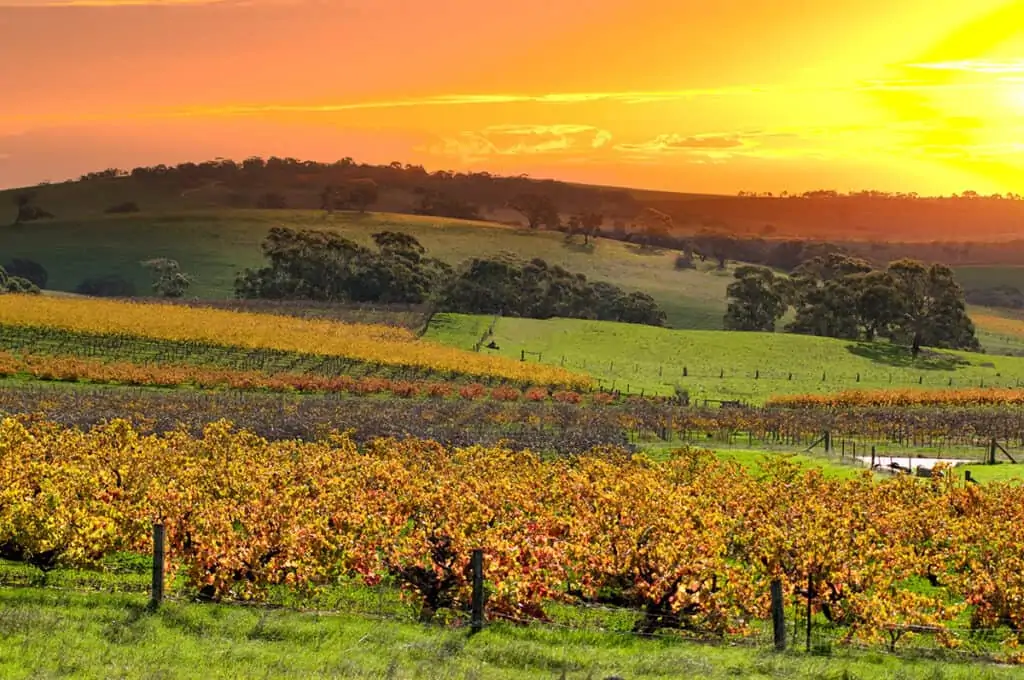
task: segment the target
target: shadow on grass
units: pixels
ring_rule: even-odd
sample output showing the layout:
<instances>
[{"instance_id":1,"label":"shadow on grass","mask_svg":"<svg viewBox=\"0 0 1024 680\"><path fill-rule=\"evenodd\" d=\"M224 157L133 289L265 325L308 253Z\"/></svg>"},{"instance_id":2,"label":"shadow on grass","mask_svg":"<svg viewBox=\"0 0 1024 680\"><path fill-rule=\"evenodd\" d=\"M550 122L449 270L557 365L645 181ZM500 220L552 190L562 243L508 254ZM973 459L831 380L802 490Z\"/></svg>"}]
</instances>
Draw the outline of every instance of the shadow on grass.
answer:
<instances>
[{"instance_id":1,"label":"shadow on grass","mask_svg":"<svg viewBox=\"0 0 1024 680\"><path fill-rule=\"evenodd\" d=\"M586 254L593 254L595 248L593 243L585 244L574 242L563 241L561 246L565 249L575 253Z\"/></svg>"},{"instance_id":2,"label":"shadow on grass","mask_svg":"<svg viewBox=\"0 0 1024 680\"><path fill-rule=\"evenodd\" d=\"M886 343L875 343L862 342L848 345L846 349L853 354L887 366L924 370L945 371L951 371L960 366L969 365L968 361L959 357L926 349L922 349L918 357L914 358L911 353L910 348Z\"/></svg>"},{"instance_id":3,"label":"shadow on grass","mask_svg":"<svg viewBox=\"0 0 1024 680\"><path fill-rule=\"evenodd\" d=\"M626 245L626 248L630 253L643 256L659 256L664 255L667 251L666 249L654 246L646 246L634 244Z\"/></svg>"}]
</instances>

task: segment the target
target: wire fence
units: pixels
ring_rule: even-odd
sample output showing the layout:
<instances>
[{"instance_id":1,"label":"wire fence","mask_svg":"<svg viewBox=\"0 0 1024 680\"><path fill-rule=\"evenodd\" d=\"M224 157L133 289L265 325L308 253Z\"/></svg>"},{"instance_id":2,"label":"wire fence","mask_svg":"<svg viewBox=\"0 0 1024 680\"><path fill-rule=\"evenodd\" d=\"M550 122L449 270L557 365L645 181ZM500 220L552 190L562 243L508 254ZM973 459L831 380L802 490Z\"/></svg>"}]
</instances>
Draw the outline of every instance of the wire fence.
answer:
<instances>
[{"instance_id":1,"label":"wire fence","mask_svg":"<svg viewBox=\"0 0 1024 680\"><path fill-rule=\"evenodd\" d=\"M810 614L814 601L813 588L810 603L805 593L784 595L777 581L773 586L771 619L736 620L735 632L724 634L704 631L688 616L658 607L657 611L593 602L551 603L544 618L530 617L487 607L486 569L481 550L472 555L472 597L468 603L437 611L429 622L422 621L419 607L393 583L381 582L374 585L359 583L324 588L312 594L298 594L283 587L273 591L267 601L223 601L217 605L314 615L318 617L353 616L383 622L417 623L463 629L471 635L489 627L507 625L566 634L565 644L572 644L572 634L597 634L624 638L770 649L827 656L838 648L868 651L887 651L903 657L1004 661L1008 650L1003 643L1017 638L1017 632L1007 628L980 628L961 625L916 625L897 622L880 627L888 633L882 641L870 642L857 638L853 627L830 622L817 612ZM0 588L38 588L56 592L85 594L112 593L147 596L149 609L156 612L164 603L189 604L208 602L185 589L181 579L165 580L161 526L155 525L151 578L137 571L116 576L88 571L41 573L26 565L0 562ZM939 634L957 640L954 646L939 643Z\"/></svg>"}]
</instances>

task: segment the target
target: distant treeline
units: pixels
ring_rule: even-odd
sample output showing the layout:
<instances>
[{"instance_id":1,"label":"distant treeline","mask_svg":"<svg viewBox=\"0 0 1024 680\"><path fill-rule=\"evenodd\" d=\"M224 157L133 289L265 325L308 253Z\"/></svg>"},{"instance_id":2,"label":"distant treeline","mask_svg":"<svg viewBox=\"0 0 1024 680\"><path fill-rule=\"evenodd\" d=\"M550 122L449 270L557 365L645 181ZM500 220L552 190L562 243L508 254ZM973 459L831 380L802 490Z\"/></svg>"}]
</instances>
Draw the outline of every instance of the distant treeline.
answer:
<instances>
[{"instance_id":1,"label":"distant treeline","mask_svg":"<svg viewBox=\"0 0 1024 680\"><path fill-rule=\"evenodd\" d=\"M637 292L628 293L610 283L588 281L583 274L573 273L539 259L524 261L511 256L473 259L456 268L428 256L424 247L413 237L404 233L386 231L373 234L374 248L366 247L333 233L319 230L296 230L279 227L273 228L261 247L268 265L240 273L236 281L236 297L244 299L301 300L414 304L430 303L440 311L536 318L567 317L663 325L666 317L649 295Z\"/></svg>"}]
</instances>

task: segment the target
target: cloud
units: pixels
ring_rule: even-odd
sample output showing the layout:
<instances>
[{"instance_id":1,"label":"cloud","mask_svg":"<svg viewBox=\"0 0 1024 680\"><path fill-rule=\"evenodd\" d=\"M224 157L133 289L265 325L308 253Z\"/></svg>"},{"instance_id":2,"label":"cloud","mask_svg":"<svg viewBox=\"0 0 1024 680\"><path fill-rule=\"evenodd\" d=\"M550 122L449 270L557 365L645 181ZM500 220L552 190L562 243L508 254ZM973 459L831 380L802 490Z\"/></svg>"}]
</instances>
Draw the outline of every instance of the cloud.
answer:
<instances>
[{"instance_id":1,"label":"cloud","mask_svg":"<svg viewBox=\"0 0 1024 680\"><path fill-rule=\"evenodd\" d=\"M654 154L707 149L730 149L741 148L754 145L750 137L759 136L759 132L745 135L739 134L706 134L690 136L684 136L674 133L658 135L652 139L635 143L618 143L614 148L619 151L638 153Z\"/></svg>"},{"instance_id":2,"label":"cloud","mask_svg":"<svg viewBox=\"0 0 1024 680\"><path fill-rule=\"evenodd\" d=\"M952 71L969 73L1002 75L1013 74L1024 74L1024 59L996 60L959 60L936 62L905 64L909 68L944 71Z\"/></svg>"},{"instance_id":3,"label":"cloud","mask_svg":"<svg viewBox=\"0 0 1024 680\"><path fill-rule=\"evenodd\" d=\"M561 154L604 147L612 137L610 132L590 125L570 124L537 125L513 124L489 126L479 131L465 131L453 137L447 137L426 148L429 153L457 157L469 161L495 156L517 156Z\"/></svg>"}]
</instances>

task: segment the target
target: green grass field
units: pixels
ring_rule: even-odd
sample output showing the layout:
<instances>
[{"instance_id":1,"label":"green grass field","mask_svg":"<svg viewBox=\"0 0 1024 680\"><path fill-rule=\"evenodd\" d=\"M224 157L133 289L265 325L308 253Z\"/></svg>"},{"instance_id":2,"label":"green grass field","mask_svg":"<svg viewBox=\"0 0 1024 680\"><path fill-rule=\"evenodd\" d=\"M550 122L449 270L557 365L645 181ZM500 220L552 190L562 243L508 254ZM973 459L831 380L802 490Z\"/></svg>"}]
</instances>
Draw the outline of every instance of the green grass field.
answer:
<instances>
[{"instance_id":1,"label":"green grass field","mask_svg":"<svg viewBox=\"0 0 1024 680\"><path fill-rule=\"evenodd\" d=\"M342 614L312 614L238 606L166 602L155 614L145 609L145 594L71 592L36 588L0 588L0 676L10 680L34 678L344 678L514 679L689 678L749 678L983 680L1021 677L1017 669L985 663L897 656L832 647L827 654L811 655L798 651L779 654L757 647L699 644L667 640L645 640L622 634L494 624L472 638L462 629L422 626L415 623Z\"/></svg>"},{"instance_id":2,"label":"green grass field","mask_svg":"<svg viewBox=\"0 0 1024 680\"><path fill-rule=\"evenodd\" d=\"M245 268L263 265L260 244L272 226L327 229L368 244L373 233L387 229L404 231L418 238L431 254L456 265L472 257L510 252L524 258L541 258L597 281L605 281L652 295L668 315L670 326L686 328L720 328L725 308L725 289L732 273L714 271L710 264L699 270L674 270L674 252L643 249L617 241L600 239L595 248L565 243L561 233L535 232L487 223L380 213L340 213L327 217L320 211L210 210L203 211L57 219L14 227L0 226L0 250L5 258L22 257L39 261L50 273L49 289L69 291L89 277L117 274L134 282L140 295L149 294L149 273L138 263L157 256L178 259L184 270L196 277L190 294L207 298L231 297L236 274Z\"/></svg>"},{"instance_id":3,"label":"green grass field","mask_svg":"<svg viewBox=\"0 0 1024 680\"><path fill-rule=\"evenodd\" d=\"M665 329L639 325L566 319L543 320L502 318L496 324L493 339L499 350L481 350L521 359L523 351L540 354L539 361L588 372L605 386L636 393L671 395L677 386L688 391L692 399L737 399L761 402L772 394L821 393L860 388L920 387L941 388L952 387L1008 386L1024 385L1024 358L967 353L930 351L913 361L906 349L884 343L871 344L791 334ZM426 338L470 349L491 320L464 315L436 315L426 334ZM526 354L527 361L538 361L536 354Z\"/></svg>"}]
</instances>

